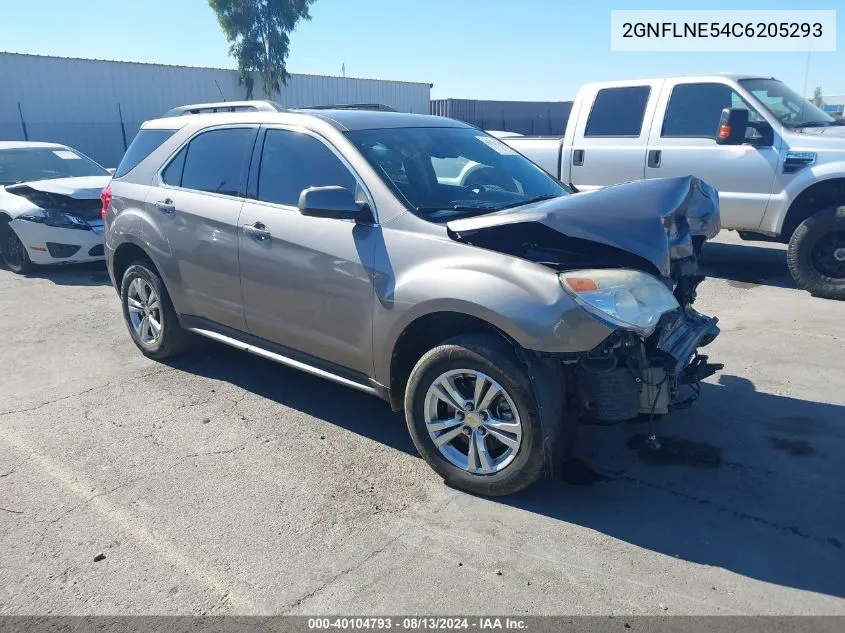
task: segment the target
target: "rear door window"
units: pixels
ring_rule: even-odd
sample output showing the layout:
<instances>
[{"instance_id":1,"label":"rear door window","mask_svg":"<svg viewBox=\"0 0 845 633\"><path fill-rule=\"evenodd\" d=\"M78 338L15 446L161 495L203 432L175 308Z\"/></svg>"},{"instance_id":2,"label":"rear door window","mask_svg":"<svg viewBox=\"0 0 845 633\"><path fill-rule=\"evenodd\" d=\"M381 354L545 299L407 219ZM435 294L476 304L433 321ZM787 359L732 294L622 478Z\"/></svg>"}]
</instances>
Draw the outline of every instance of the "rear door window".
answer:
<instances>
[{"instance_id":1,"label":"rear door window","mask_svg":"<svg viewBox=\"0 0 845 633\"><path fill-rule=\"evenodd\" d=\"M162 172L162 179L165 184L178 187L182 186L182 178L187 151L187 147L183 147L175 157Z\"/></svg>"},{"instance_id":2,"label":"rear door window","mask_svg":"<svg viewBox=\"0 0 845 633\"><path fill-rule=\"evenodd\" d=\"M631 86L629 87L609 88L599 90L594 101L584 132L584 137L637 137L641 135L645 112L650 93L650 86Z\"/></svg>"},{"instance_id":3,"label":"rear door window","mask_svg":"<svg viewBox=\"0 0 845 633\"><path fill-rule=\"evenodd\" d=\"M127 149L122 159L113 176L115 178L119 178L127 174L175 133L175 130L149 130L141 129Z\"/></svg>"},{"instance_id":4,"label":"rear door window","mask_svg":"<svg viewBox=\"0 0 845 633\"><path fill-rule=\"evenodd\" d=\"M301 192L309 187L326 186L342 186L355 193L357 183L352 173L336 155L319 140L307 134L285 130L269 129L266 134L262 154L258 182L258 200L290 206L298 206Z\"/></svg>"},{"instance_id":5,"label":"rear door window","mask_svg":"<svg viewBox=\"0 0 845 633\"><path fill-rule=\"evenodd\" d=\"M192 139L188 145L182 172L181 185L184 188L239 197L244 195L249 160L257 131L257 128L225 128L204 132Z\"/></svg>"}]
</instances>

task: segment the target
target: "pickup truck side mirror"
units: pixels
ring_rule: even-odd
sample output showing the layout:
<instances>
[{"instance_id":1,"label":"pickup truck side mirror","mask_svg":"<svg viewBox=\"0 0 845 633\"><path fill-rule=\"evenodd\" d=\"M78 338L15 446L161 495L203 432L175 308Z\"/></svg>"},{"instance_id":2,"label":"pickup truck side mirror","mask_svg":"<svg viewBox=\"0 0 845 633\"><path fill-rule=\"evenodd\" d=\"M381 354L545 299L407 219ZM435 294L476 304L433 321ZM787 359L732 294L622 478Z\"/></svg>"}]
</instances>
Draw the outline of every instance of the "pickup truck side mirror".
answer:
<instances>
[{"instance_id":1,"label":"pickup truck side mirror","mask_svg":"<svg viewBox=\"0 0 845 633\"><path fill-rule=\"evenodd\" d=\"M354 220L358 222L372 222L372 213L367 204L362 204L357 201L354 193L348 189L338 186L324 186L322 187L311 187L303 190L300 195L298 207L301 214L307 216Z\"/></svg>"},{"instance_id":2,"label":"pickup truck side mirror","mask_svg":"<svg viewBox=\"0 0 845 633\"><path fill-rule=\"evenodd\" d=\"M746 138L746 131L749 121L749 114L748 110L739 108L725 108L722 111L716 137L716 143L722 145L740 145L744 143Z\"/></svg>"}]
</instances>

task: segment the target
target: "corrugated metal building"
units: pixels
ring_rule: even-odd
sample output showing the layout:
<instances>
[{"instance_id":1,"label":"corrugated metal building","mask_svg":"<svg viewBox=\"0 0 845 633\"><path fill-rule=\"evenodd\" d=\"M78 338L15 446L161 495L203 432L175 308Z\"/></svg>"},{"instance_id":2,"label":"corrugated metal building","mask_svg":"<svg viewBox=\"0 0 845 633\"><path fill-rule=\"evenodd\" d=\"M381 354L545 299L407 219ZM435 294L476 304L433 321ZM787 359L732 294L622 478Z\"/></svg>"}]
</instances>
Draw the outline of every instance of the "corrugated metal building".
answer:
<instances>
[{"instance_id":1,"label":"corrugated metal building","mask_svg":"<svg viewBox=\"0 0 845 633\"><path fill-rule=\"evenodd\" d=\"M244 99L244 88L239 85L235 70L29 55L0 52L0 140L38 140L59 142L76 148L107 166L116 166L142 121L159 116L172 107L192 103L221 101L221 91L228 101ZM381 80L292 74L287 85L272 99L288 107L352 103L382 103L402 111L428 114L431 84ZM257 84L254 98L266 98Z\"/></svg>"},{"instance_id":2,"label":"corrugated metal building","mask_svg":"<svg viewBox=\"0 0 845 633\"><path fill-rule=\"evenodd\" d=\"M563 135L572 106L572 101L560 102L494 101L461 99L440 99L431 101L431 114L457 119L487 130L497 130L514 132L526 135Z\"/></svg>"}]
</instances>

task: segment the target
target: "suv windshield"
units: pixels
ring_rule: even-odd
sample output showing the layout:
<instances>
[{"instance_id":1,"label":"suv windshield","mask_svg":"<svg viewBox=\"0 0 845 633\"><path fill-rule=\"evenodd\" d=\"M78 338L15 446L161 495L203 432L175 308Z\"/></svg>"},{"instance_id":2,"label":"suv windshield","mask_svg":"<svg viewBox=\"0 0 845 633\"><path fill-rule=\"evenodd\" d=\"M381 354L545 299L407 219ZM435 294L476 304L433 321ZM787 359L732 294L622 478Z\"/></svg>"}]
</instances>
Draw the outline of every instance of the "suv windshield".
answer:
<instances>
[{"instance_id":1,"label":"suv windshield","mask_svg":"<svg viewBox=\"0 0 845 633\"><path fill-rule=\"evenodd\" d=\"M566 188L517 152L494 137L474 128L394 128L351 131L346 134L386 183L407 206L424 219L437 222L464 216L481 214L569 194Z\"/></svg>"},{"instance_id":2,"label":"suv windshield","mask_svg":"<svg viewBox=\"0 0 845 633\"><path fill-rule=\"evenodd\" d=\"M834 124L835 120L825 112L808 101L796 92L781 82L773 79L745 79L738 82L749 91L762 103L765 108L783 124L788 127L822 126Z\"/></svg>"},{"instance_id":3,"label":"suv windshield","mask_svg":"<svg viewBox=\"0 0 845 633\"><path fill-rule=\"evenodd\" d=\"M61 147L53 148L17 148L0 150L0 185L7 185L22 182L72 177L95 176L108 176L109 174L104 168L87 158L67 148Z\"/></svg>"}]
</instances>

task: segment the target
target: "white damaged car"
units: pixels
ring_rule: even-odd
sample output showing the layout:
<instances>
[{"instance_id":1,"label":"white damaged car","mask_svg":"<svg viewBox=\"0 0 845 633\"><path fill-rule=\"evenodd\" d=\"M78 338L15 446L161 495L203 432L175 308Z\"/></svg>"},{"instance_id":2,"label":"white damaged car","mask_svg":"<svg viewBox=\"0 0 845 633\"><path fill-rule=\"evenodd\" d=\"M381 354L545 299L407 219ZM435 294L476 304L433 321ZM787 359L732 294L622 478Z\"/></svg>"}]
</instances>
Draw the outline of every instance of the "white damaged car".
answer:
<instances>
[{"instance_id":1,"label":"white damaged car","mask_svg":"<svg viewBox=\"0 0 845 633\"><path fill-rule=\"evenodd\" d=\"M57 264L95 261L104 259L101 191L109 184L112 175L96 162L68 147L51 143L14 141L0 143L0 252L7 267L14 272L25 273L32 269L33 264Z\"/></svg>"}]
</instances>

